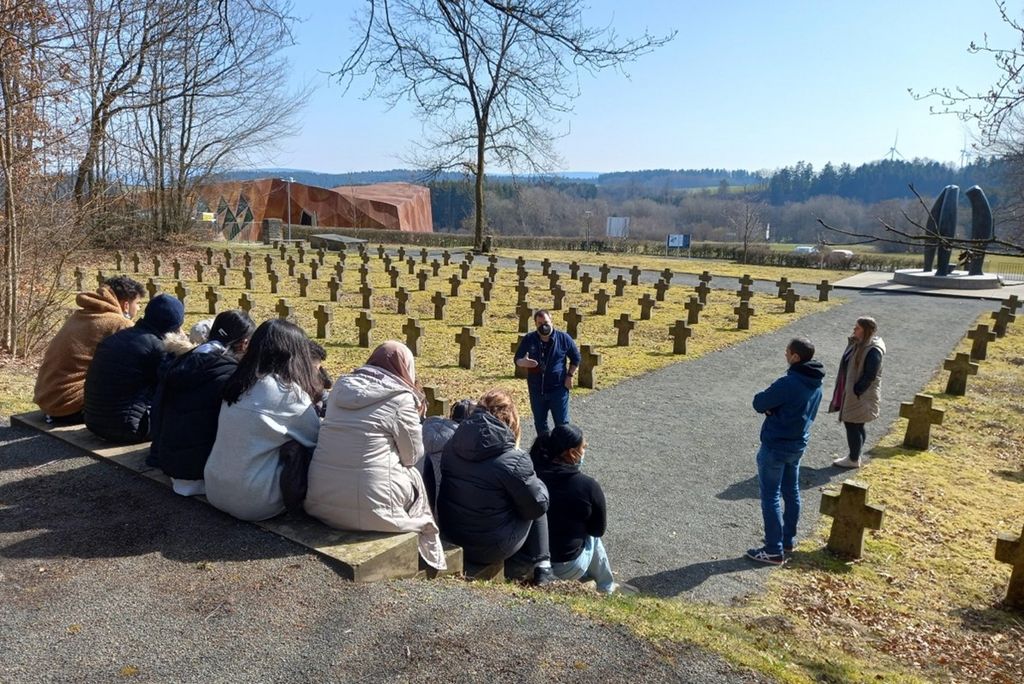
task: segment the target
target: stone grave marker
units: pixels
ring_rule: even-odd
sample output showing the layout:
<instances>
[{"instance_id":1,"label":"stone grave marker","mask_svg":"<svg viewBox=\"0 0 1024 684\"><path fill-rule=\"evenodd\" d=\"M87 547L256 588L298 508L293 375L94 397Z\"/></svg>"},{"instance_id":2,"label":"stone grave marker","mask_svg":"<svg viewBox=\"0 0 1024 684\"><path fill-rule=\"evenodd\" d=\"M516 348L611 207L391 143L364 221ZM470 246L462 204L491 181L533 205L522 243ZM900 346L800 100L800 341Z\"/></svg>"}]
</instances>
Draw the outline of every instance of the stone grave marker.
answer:
<instances>
[{"instance_id":1,"label":"stone grave marker","mask_svg":"<svg viewBox=\"0 0 1024 684\"><path fill-rule=\"evenodd\" d=\"M208 247L205 251L206 265L212 265L213 261L213 256L214 252L212 248Z\"/></svg>"},{"instance_id":2,"label":"stone grave marker","mask_svg":"<svg viewBox=\"0 0 1024 684\"><path fill-rule=\"evenodd\" d=\"M396 313L403 315L407 315L407 307L409 298L409 294L404 287L399 287L396 291L395 295L396 299L397 309Z\"/></svg>"},{"instance_id":3,"label":"stone grave marker","mask_svg":"<svg viewBox=\"0 0 1024 684\"><path fill-rule=\"evenodd\" d=\"M296 281L299 287L299 297L307 297L308 286L310 281L309 280L304 273L300 273L300 274Z\"/></svg>"},{"instance_id":4,"label":"stone grave marker","mask_svg":"<svg viewBox=\"0 0 1024 684\"><path fill-rule=\"evenodd\" d=\"M316 259L319 266L323 266L326 256L326 250L323 248L319 248L316 252Z\"/></svg>"},{"instance_id":5,"label":"stone grave marker","mask_svg":"<svg viewBox=\"0 0 1024 684\"><path fill-rule=\"evenodd\" d=\"M428 250L425 248L421 248L420 253L420 262L425 265L428 260Z\"/></svg>"},{"instance_id":6,"label":"stone grave marker","mask_svg":"<svg viewBox=\"0 0 1024 684\"><path fill-rule=\"evenodd\" d=\"M106 280L106 276L102 270L98 270L96 275L97 287L98 288L104 285ZM62 287L63 285L61 281L62 277L62 273L59 272L57 276L58 278L58 287Z\"/></svg>"},{"instance_id":7,"label":"stone grave marker","mask_svg":"<svg viewBox=\"0 0 1024 684\"><path fill-rule=\"evenodd\" d=\"M684 306L687 312L687 325L697 325L699 322L699 316L705 305L695 296L691 296Z\"/></svg>"},{"instance_id":8,"label":"stone grave marker","mask_svg":"<svg viewBox=\"0 0 1024 684\"><path fill-rule=\"evenodd\" d=\"M468 258L471 255L467 254L467 260L460 263L459 268L462 280L466 280L469 278L469 274L471 262Z\"/></svg>"},{"instance_id":9,"label":"stone grave marker","mask_svg":"<svg viewBox=\"0 0 1024 684\"><path fill-rule=\"evenodd\" d=\"M552 263L549 259L545 257L541 262L542 270L542 275L546 277L549 276Z\"/></svg>"},{"instance_id":10,"label":"stone grave marker","mask_svg":"<svg viewBox=\"0 0 1024 684\"><path fill-rule=\"evenodd\" d=\"M987 359L987 349L988 343L996 340L996 334L990 331L988 324L979 324L975 329L967 333L967 337L973 341L970 353L970 358L975 361Z\"/></svg>"},{"instance_id":11,"label":"stone grave marker","mask_svg":"<svg viewBox=\"0 0 1024 684\"><path fill-rule=\"evenodd\" d=\"M243 281L244 285L244 289L248 290L252 289L253 276L253 272L247 267L242 270Z\"/></svg>"},{"instance_id":12,"label":"stone grave marker","mask_svg":"<svg viewBox=\"0 0 1024 684\"><path fill-rule=\"evenodd\" d=\"M1016 535L1004 533L999 533L996 542L995 559L1000 562L1010 564L1012 568L1008 589L1002 604L1009 607L1020 609L1024 608L1024 540L1024 532L1020 535Z\"/></svg>"},{"instance_id":13,"label":"stone grave marker","mask_svg":"<svg viewBox=\"0 0 1024 684\"><path fill-rule=\"evenodd\" d=\"M204 263L197 261L195 265L196 282L203 283L204 273Z\"/></svg>"},{"instance_id":14,"label":"stone grave marker","mask_svg":"<svg viewBox=\"0 0 1024 684\"><path fill-rule=\"evenodd\" d=\"M517 270L524 269L526 262L524 256L520 256L515 259L515 263Z\"/></svg>"},{"instance_id":15,"label":"stone grave marker","mask_svg":"<svg viewBox=\"0 0 1024 684\"><path fill-rule=\"evenodd\" d=\"M751 291L748 286L744 285L739 288L736 293L741 301L750 301L753 295L752 289Z\"/></svg>"},{"instance_id":16,"label":"stone grave marker","mask_svg":"<svg viewBox=\"0 0 1024 684\"><path fill-rule=\"evenodd\" d=\"M782 276L775 284L778 290L777 295L781 299L790 288L791 290L791 284L786 276Z\"/></svg>"},{"instance_id":17,"label":"stone grave marker","mask_svg":"<svg viewBox=\"0 0 1024 684\"><path fill-rule=\"evenodd\" d=\"M626 284L625 278L620 274L615 279L613 283L615 290L614 296L619 297L623 295Z\"/></svg>"},{"instance_id":18,"label":"stone grave marker","mask_svg":"<svg viewBox=\"0 0 1024 684\"><path fill-rule=\"evenodd\" d=\"M585 294L590 292L590 289L593 279L589 272L584 272L580 278L581 288L581 293Z\"/></svg>"},{"instance_id":19,"label":"stone grave marker","mask_svg":"<svg viewBox=\"0 0 1024 684\"><path fill-rule=\"evenodd\" d=\"M407 322L402 327L402 332L404 333L406 346L409 348L413 355L418 357L420 354L420 342L423 332L422 327L415 318L408 318Z\"/></svg>"},{"instance_id":20,"label":"stone grave marker","mask_svg":"<svg viewBox=\"0 0 1024 684\"><path fill-rule=\"evenodd\" d=\"M334 265L335 277L339 284L343 284L344 280L344 273L345 269L343 261L339 261Z\"/></svg>"},{"instance_id":21,"label":"stone grave marker","mask_svg":"<svg viewBox=\"0 0 1024 684\"><path fill-rule=\"evenodd\" d=\"M603 263L599 269L600 279L600 283L604 284L608 282L608 278L611 270L607 263Z\"/></svg>"},{"instance_id":22,"label":"stone grave marker","mask_svg":"<svg viewBox=\"0 0 1024 684\"><path fill-rule=\"evenodd\" d=\"M268 274L273 270L274 266L274 258L269 254L264 257L265 268L265 272Z\"/></svg>"},{"instance_id":23,"label":"stone grave marker","mask_svg":"<svg viewBox=\"0 0 1024 684\"><path fill-rule=\"evenodd\" d=\"M270 294L277 294L278 292L279 277L276 271L271 271L268 275L269 286Z\"/></svg>"},{"instance_id":24,"label":"stone grave marker","mask_svg":"<svg viewBox=\"0 0 1024 684\"><path fill-rule=\"evenodd\" d=\"M572 261L569 266L570 276L570 280L578 280L580 268L580 264L576 261Z\"/></svg>"},{"instance_id":25,"label":"stone grave marker","mask_svg":"<svg viewBox=\"0 0 1024 684\"><path fill-rule=\"evenodd\" d=\"M136 252L132 254L131 259L133 266L133 273L140 273L140 268L139 266L141 259L138 253Z\"/></svg>"},{"instance_id":26,"label":"stone grave marker","mask_svg":"<svg viewBox=\"0 0 1024 684\"><path fill-rule=\"evenodd\" d=\"M930 442L930 429L932 424L942 424L944 414L944 410L932 408L932 396L920 393L915 395L914 402L901 402L899 413L900 417L909 419L903 444L905 448L917 450L927 450Z\"/></svg>"},{"instance_id":27,"label":"stone grave marker","mask_svg":"<svg viewBox=\"0 0 1024 684\"><path fill-rule=\"evenodd\" d=\"M423 390L427 407L426 416L441 416L447 418L450 411L449 404L449 400L438 396L436 388L429 386L424 386Z\"/></svg>"},{"instance_id":28,"label":"stone grave marker","mask_svg":"<svg viewBox=\"0 0 1024 684\"><path fill-rule=\"evenodd\" d=\"M664 268L660 275L662 280L664 280L666 284L670 284L671 281L675 273L669 268Z\"/></svg>"},{"instance_id":29,"label":"stone grave marker","mask_svg":"<svg viewBox=\"0 0 1024 684\"><path fill-rule=\"evenodd\" d=\"M369 311L363 309L355 321L358 332L358 346L364 348L369 348L371 345L371 332L375 327L376 323L373 319Z\"/></svg>"},{"instance_id":30,"label":"stone grave marker","mask_svg":"<svg viewBox=\"0 0 1024 684\"><path fill-rule=\"evenodd\" d=\"M487 301L482 296L478 296L473 299L470 306L474 315L473 326L480 327L486 325L486 319Z\"/></svg>"},{"instance_id":31,"label":"stone grave marker","mask_svg":"<svg viewBox=\"0 0 1024 684\"><path fill-rule=\"evenodd\" d=\"M280 298L275 308L275 311L280 319L290 319L293 314L292 308L284 298Z\"/></svg>"},{"instance_id":32,"label":"stone grave marker","mask_svg":"<svg viewBox=\"0 0 1024 684\"><path fill-rule=\"evenodd\" d=\"M527 333L530 329L530 324L533 312L532 309L527 302L520 302L516 308L516 313L518 317L518 333Z\"/></svg>"},{"instance_id":33,"label":"stone grave marker","mask_svg":"<svg viewBox=\"0 0 1024 684\"><path fill-rule=\"evenodd\" d=\"M753 279L748 274L744 274L741 278L738 279L738 282L741 287L745 286L749 289L754 283Z\"/></svg>"},{"instance_id":34,"label":"stone grave marker","mask_svg":"<svg viewBox=\"0 0 1024 684\"><path fill-rule=\"evenodd\" d=\"M123 255L117 250L114 255L115 263L115 268L118 272L122 270L123 259Z\"/></svg>"},{"instance_id":35,"label":"stone grave marker","mask_svg":"<svg viewBox=\"0 0 1024 684\"><path fill-rule=\"evenodd\" d=\"M517 304L521 303L525 303L529 292L529 288L525 280L520 280L517 284L515 289L517 294Z\"/></svg>"},{"instance_id":36,"label":"stone grave marker","mask_svg":"<svg viewBox=\"0 0 1024 684\"><path fill-rule=\"evenodd\" d=\"M181 279L181 262L176 258L172 260L172 277L176 280Z\"/></svg>"},{"instance_id":37,"label":"stone grave marker","mask_svg":"<svg viewBox=\"0 0 1024 684\"><path fill-rule=\"evenodd\" d=\"M437 259L432 260L430 265L433 277L437 277L439 274L441 266L440 262L437 261Z\"/></svg>"},{"instance_id":38,"label":"stone grave marker","mask_svg":"<svg viewBox=\"0 0 1024 684\"><path fill-rule=\"evenodd\" d=\"M419 291L426 291L427 287L427 283L429 278L429 274L425 270L420 270L417 274L418 287Z\"/></svg>"},{"instance_id":39,"label":"stone grave marker","mask_svg":"<svg viewBox=\"0 0 1024 684\"><path fill-rule=\"evenodd\" d=\"M339 299L338 295L340 284L335 276L331 276L327 283L328 295L330 301L336 303Z\"/></svg>"},{"instance_id":40,"label":"stone grave marker","mask_svg":"<svg viewBox=\"0 0 1024 684\"><path fill-rule=\"evenodd\" d=\"M346 262L347 258L347 254L345 251L341 251L337 254L337 258L340 263L343 264Z\"/></svg>"},{"instance_id":41,"label":"stone grave marker","mask_svg":"<svg viewBox=\"0 0 1024 684\"><path fill-rule=\"evenodd\" d=\"M709 271L705 270L698 276L698 280L702 283L709 285L713 278Z\"/></svg>"},{"instance_id":42,"label":"stone grave marker","mask_svg":"<svg viewBox=\"0 0 1024 684\"><path fill-rule=\"evenodd\" d=\"M441 292L437 291L430 301L434 304L434 320L445 320L445 310L447 302L447 299Z\"/></svg>"},{"instance_id":43,"label":"stone grave marker","mask_svg":"<svg viewBox=\"0 0 1024 684\"><path fill-rule=\"evenodd\" d=\"M655 299L659 302L664 302L666 293L669 288L669 283L663 279L659 279L655 284L654 287L656 294Z\"/></svg>"},{"instance_id":44,"label":"stone grave marker","mask_svg":"<svg viewBox=\"0 0 1024 684\"><path fill-rule=\"evenodd\" d=\"M219 285L224 288L227 284L228 269L222 264L217 265L217 270L219 281Z\"/></svg>"},{"instance_id":45,"label":"stone grave marker","mask_svg":"<svg viewBox=\"0 0 1024 684\"><path fill-rule=\"evenodd\" d=\"M512 342L510 346L513 357L515 356L522 341L526 334L518 334L517 340ZM513 364L515 370L514 373L514 377L524 379L528 376L528 369Z\"/></svg>"},{"instance_id":46,"label":"stone grave marker","mask_svg":"<svg viewBox=\"0 0 1024 684\"><path fill-rule=\"evenodd\" d=\"M595 295L596 311L596 315L607 315L607 306L611 297L602 287Z\"/></svg>"},{"instance_id":47,"label":"stone grave marker","mask_svg":"<svg viewBox=\"0 0 1024 684\"><path fill-rule=\"evenodd\" d=\"M674 325L669 327L669 333L673 340L673 354L680 355L685 355L687 352L687 340L692 334L692 329L688 327L685 321L679 319L675 321Z\"/></svg>"},{"instance_id":48,"label":"stone grave marker","mask_svg":"<svg viewBox=\"0 0 1024 684\"><path fill-rule=\"evenodd\" d=\"M295 272L296 260L294 256L289 255L286 261L288 271L287 273L289 277L295 277Z\"/></svg>"},{"instance_id":49,"label":"stone grave marker","mask_svg":"<svg viewBox=\"0 0 1024 684\"><path fill-rule=\"evenodd\" d=\"M224 249L223 254L223 258L224 264L228 269L232 268L232 254L229 249Z\"/></svg>"},{"instance_id":50,"label":"stone grave marker","mask_svg":"<svg viewBox=\"0 0 1024 684\"><path fill-rule=\"evenodd\" d=\"M829 301L829 292L834 288L827 279L823 279L819 284L815 286L819 293L818 302L825 302Z\"/></svg>"},{"instance_id":51,"label":"stone grave marker","mask_svg":"<svg viewBox=\"0 0 1024 684\"><path fill-rule=\"evenodd\" d=\"M360 278L360 285L367 285L369 272L367 265L365 263L360 266L358 270Z\"/></svg>"},{"instance_id":52,"label":"stone grave marker","mask_svg":"<svg viewBox=\"0 0 1024 684\"><path fill-rule=\"evenodd\" d=\"M457 275L453 274L448 281L450 284L450 297L456 297L459 295L459 291L462 281Z\"/></svg>"},{"instance_id":53,"label":"stone grave marker","mask_svg":"<svg viewBox=\"0 0 1024 684\"><path fill-rule=\"evenodd\" d=\"M494 280L486 278L483 278L480 283L481 291L484 301L490 302L491 295L494 284Z\"/></svg>"},{"instance_id":54,"label":"stone grave marker","mask_svg":"<svg viewBox=\"0 0 1024 684\"><path fill-rule=\"evenodd\" d=\"M149 277L145 286L149 297L149 299L153 299L159 291L159 289L154 279ZM81 290L81 287L77 288Z\"/></svg>"},{"instance_id":55,"label":"stone grave marker","mask_svg":"<svg viewBox=\"0 0 1024 684\"><path fill-rule=\"evenodd\" d=\"M707 304L707 299L710 289L707 283L702 282L697 286L695 288L695 292L698 297L699 301L703 304Z\"/></svg>"},{"instance_id":56,"label":"stone grave marker","mask_svg":"<svg viewBox=\"0 0 1024 684\"><path fill-rule=\"evenodd\" d=\"M298 263L305 263L305 254L306 252L303 245L299 243L296 250L298 255Z\"/></svg>"},{"instance_id":57,"label":"stone grave marker","mask_svg":"<svg viewBox=\"0 0 1024 684\"><path fill-rule=\"evenodd\" d=\"M461 332L455 336L456 341L459 345L459 366L462 368L472 370L475 364L475 348L479 341L479 338L471 327L463 327Z\"/></svg>"},{"instance_id":58,"label":"stone grave marker","mask_svg":"<svg viewBox=\"0 0 1024 684\"><path fill-rule=\"evenodd\" d=\"M397 251L398 259L400 261L404 261L406 258L406 251L404 246L400 246Z\"/></svg>"},{"instance_id":59,"label":"stone grave marker","mask_svg":"<svg viewBox=\"0 0 1024 684\"><path fill-rule=\"evenodd\" d=\"M595 388L596 384L595 377L595 369L600 363L601 359L601 355L593 350L592 345L580 345L581 364L580 364L578 381L581 388Z\"/></svg>"},{"instance_id":60,"label":"stone grave marker","mask_svg":"<svg viewBox=\"0 0 1024 684\"><path fill-rule=\"evenodd\" d=\"M310 280L318 280L318 273L320 262L315 259L311 259L309 263L310 273Z\"/></svg>"},{"instance_id":61,"label":"stone grave marker","mask_svg":"<svg viewBox=\"0 0 1024 684\"><path fill-rule=\"evenodd\" d=\"M492 263L488 265L486 271L490 280L493 280L497 277L498 269L496 265Z\"/></svg>"},{"instance_id":62,"label":"stone grave marker","mask_svg":"<svg viewBox=\"0 0 1024 684\"><path fill-rule=\"evenodd\" d=\"M414 257L409 257L406 261L408 275L415 275L416 271L417 263Z\"/></svg>"},{"instance_id":63,"label":"stone grave marker","mask_svg":"<svg viewBox=\"0 0 1024 684\"><path fill-rule=\"evenodd\" d=\"M639 278L642 272L640 268L636 265L633 265L629 272L630 278L630 284L634 286L639 286Z\"/></svg>"},{"instance_id":64,"label":"stone grave marker","mask_svg":"<svg viewBox=\"0 0 1024 684\"><path fill-rule=\"evenodd\" d=\"M994 321L993 330L998 338L1002 338L1006 335L1008 324L1014 322L1015 315L1008 306L1001 306L998 312L992 312L991 317Z\"/></svg>"},{"instance_id":65,"label":"stone grave marker","mask_svg":"<svg viewBox=\"0 0 1024 684\"><path fill-rule=\"evenodd\" d=\"M251 312L253 305L253 300L251 294L246 292L243 292L239 299L239 308L247 313Z\"/></svg>"},{"instance_id":66,"label":"stone grave marker","mask_svg":"<svg viewBox=\"0 0 1024 684\"><path fill-rule=\"evenodd\" d=\"M570 307L563 316L566 326L566 332L574 339L578 339L578 328L583 319L583 317L576 307Z\"/></svg>"},{"instance_id":67,"label":"stone grave marker","mask_svg":"<svg viewBox=\"0 0 1024 684\"><path fill-rule=\"evenodd\" d=\"M316 338L321 339L327 339L330 335L330 325L332 321L333 315L332 311L323 304L319 304L315 310L313 315L317 325Z\"/></svg>"},{"instance_id":68,"label":"stone grave marker","mask_svg":"<svg viewBox=\"0 0 1024 684\"><path fill-rule=\"evenodd\" d=\"M372 310L372 303L373 289L369 284L365 284L358 290L362 298L362 309Z\"/></svg>"},{"instance_id":69,"label":"stone grave marker","mask_svg":"<svg viewBox=\"0 0 1024 684\"><path fill-rule=\"evenodd\" d=\"M557 311L562 309L566 292L560 285L554 285L551 290L553 299L552 309Z\"/></svg>"},{"instance_id":70,"label":"stone grave marker","mask_svg":"<svg viewBox=\"0 0 1024 684\"><path fill-rule=\"evenodd\" d=\"M388 271L390 282L390 286L393 290L398 287L400 273L397 269L393 268Z\"/></svg>"},{"instance_id":71,"label":"stone grave marker","mask_svg":"<svg viewBox=\"0 0 1024 684\"><path fill-rule=\"evenodd\" d=\"M367 265L371 257L366 253L365 248L360 251L360 260L362 265Z\"/></svg>"},{"instance_id":72,"label":"stone grave marker","mask_svg":"<svg viewBox=\"0 0 1024 684\"><path fill-rule=\"evenodd\" d=\"M880 530L884 517L884 508L867 503L868 485L851 480L843 482L839 493L823 492L819 511L823 514L834 517L827 545L828 550L841 557L855 559L862 558L865 529Z\"/></svg>"},{"instance_id":73,"label":"stone grave marker","mask_svg":"<svg viewBox=\"0 0 1024 684\"><path fill-rule=\"evenodd\" d=\"M286 258L287 254L287 244L282 244L278 246L279 257L282 261Z\"/></svg>"},{"instance_id":74,"label":"stone grave marker","mask_svg":"<svg viewBox=\"0 0 1024 684\"><path fill-rule=\"evenodd\" d=\"M637 300L640 307L640 320L650 320L652 311L655 305L655 300L651 297L649 293L644 293L644 295Z\"/></svg>"},{"instance_id":75,"label":"stone grave marker","mask_svg":"<svg viewBox=\"0 0 1024 684\"><path fill-rule=\"evenodd\" d=\"M385 254L382 259L383 268L384 272L388 272L391 268L392 260L390 255Z\"/></svg>"},{"instance_id":76,"label":"stone grave marker","mask_svg":"<svg viewBox=\"0 0 1024 684\"><path fill-rule=\"evenodd\" d=\"M74 271L75 284L76 290L81 291L84 289L83 280L84 282L84 271L80 267L76 267Z\"/></svg>"},{"instance_id":77,"label":"stone grave marker","mask_svg":"<svg viewBox=\"0 0 1024 684\"><path fill-rule=\"evenodd\" d=\"M785 301L784 313L795 313L796 302L800 300L800 296L792 288L788 288L781 298Z\"/></svg>"},{"instance_id":78,"label":"stone grave marker","mask_svg":"<svg viewBox=\"0 0 1024 684\"><path fill-rule=\"evenodd\" d=\"M1014 294L1009 297L1001 302L1001 306L1011 309L1011 313L1016 313L1017 309L1021 306L1021 302L1018 295Z\"/></svg>"},{"instance_id":79,"label":"stone grave marker","mask_svg":"<svg viewBox=\"0 0 1024 684\"><path fill-rule=\"evenodd\" d=\"M945 360L943 366L944 369L950 371L950 375L947 382L945 393L949 395L962 396L966 395L967 379L967 375L977 375L979 368L979 364L972 362L969 354L965 353L957 353L954 358Z\"/></svg>"},{"instance_id":80,"label":"stone grave marker","mask_svg":"<svg viewBox=\"0 0 1024 684\"><path fill-rule=\"evenodd\" d=\"M755 311L747 301L742 301L739 306L734 308L734 312L738 317L737 330L749 330L749 318L755 315Z\"/></svg>"},{"instance_id":81,"label":"stone grave marker","mask_svg":"<svg viewBox=\"0 0 1024 684\"><path fill-rule=\"evenodd\" d=\"M246 268L251 268L252 260L252 256L250 252L246 251L242 255L243 265Z\"/></svg>"},{"instance_id":82,"label":"stone grave marker","mask_svg":"<svg viewBox=\"0 0 1024 684\"><path fill-rule=\"evenodd\" d=\"M631 320L630 316L626 313L622 313L619 318L614 321L613 325L618 331L617 341L616 346L629 346L631 333L635 326L635 322Z\"/></svg>"},{"instance_id":83,"label":"stone grave marker","mask_svg":"<svg viewBox=\"0 0 1024 684\"><path fill-rule=\"evenodd\" d=\"M451 255L448 250L444 250L442 253L443 264L446 266L450 265Z\"/></svg>"},{"instance_id":84,"label":"stone grave marker","mask_svg":"<svg viewBox=\"0 0 1024 684\"><path fill-rule=\"evenodd\" d=\"M554 288L559 282L560 278L560 274L554 270L550 270L547 275L549 280L549 287Z\"/></svg>"},{"instance_id":85,"label":"stone grave marker","mask_svg":"<svg viewBox=\"0 0 1024 684\"><path fill-rule=\"evenodd\" d=\"M217 306L220 301L220 293L212 286L208 286L205 294L205 298L208 304L208 315L217 315Z\"/></svg>"},{"instance_id":86,"label":"stone grave marker","mask_svg":"<svg viewBox=\"0 0 1024 684\"><path fill-rule=\"evenodd\" d=\"M386 251L384 246L382 245L384 244L378 244L377 253L378 251L378 258L380 259L384 259L386 255Z\"/></svg>"}]
</instances>

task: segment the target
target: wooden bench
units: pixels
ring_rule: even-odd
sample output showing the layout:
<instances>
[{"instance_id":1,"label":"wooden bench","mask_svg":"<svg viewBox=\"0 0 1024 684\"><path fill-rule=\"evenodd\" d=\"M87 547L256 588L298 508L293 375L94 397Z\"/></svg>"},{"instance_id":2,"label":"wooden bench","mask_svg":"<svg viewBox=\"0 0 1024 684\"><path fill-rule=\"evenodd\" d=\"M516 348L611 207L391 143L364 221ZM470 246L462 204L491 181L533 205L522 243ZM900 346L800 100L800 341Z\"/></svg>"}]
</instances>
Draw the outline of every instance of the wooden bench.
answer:
<instances>
[{"instance_id":1,"label":"wooden bench","mask_svg":"<svg viewBox=\"0 0 1024 684\"><path fill-rule=\"evenodd\" d=\"M266 530L299 544L328 559L342 576L354 582L368 582L391 579L461 574L463 570L463 556L461 547L444 544L448 568L442 574L422 563L418 553L417 534L411 532L397 534L352 532L333 529L307 516L299 514L287 514L256 523ZM81 424L68 426L47 424L41 411L11 416L11 424L45 433L87 453L95 458L117 464L170 488L170 479L159 469L145 464L150 444L115 445L105 441L90 432ZM190 497L207 503L206 497Z\"/></svg>"}]
</instances>

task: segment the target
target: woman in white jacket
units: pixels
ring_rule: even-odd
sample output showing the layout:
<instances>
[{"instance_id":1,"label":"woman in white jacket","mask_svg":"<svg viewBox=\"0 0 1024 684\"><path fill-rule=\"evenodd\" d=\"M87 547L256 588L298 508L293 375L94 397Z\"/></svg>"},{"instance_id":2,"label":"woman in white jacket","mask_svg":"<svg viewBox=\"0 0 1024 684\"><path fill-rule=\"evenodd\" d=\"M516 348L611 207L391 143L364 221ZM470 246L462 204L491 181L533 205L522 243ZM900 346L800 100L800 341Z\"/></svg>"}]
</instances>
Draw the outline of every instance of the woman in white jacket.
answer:
<instances>
[{"instance_id":1,"label":"woman in white jacket","mask_svg":"<svg viewBox=\"0 0 1024 684\"><path fill-rule=\"evenodd\" d=\"M211 504L239 519L254 521L263 520L285 512L285 506L280 486L281 463L278 450L287 441L294 440L308 448L316 446L320 420L311 397L321 397L323 388L311 355L308 338L298 325L279 319L273 319L260 325L252 336L246 352L235 371L225 385L215 441L204 471L206 495Z\"/></svg>"},{"instance_id":2,"label":"woman in white jacket","mask_svg":"<svg viewBox=\"0 0 1024 684\"><path fill-rule=\"evenodd\" d=\"M338 379L328 397L326 414L309 470L305 510L312 516L333 527L345 530L419 533L419 551L425 561L434 568L446 569L444 554L420 473L415 466L424 456L420 422L425 408L423 396L416 384L414 356L402 342L388 341L376 348L364 366Z\"/></svg>"}]
</instances>

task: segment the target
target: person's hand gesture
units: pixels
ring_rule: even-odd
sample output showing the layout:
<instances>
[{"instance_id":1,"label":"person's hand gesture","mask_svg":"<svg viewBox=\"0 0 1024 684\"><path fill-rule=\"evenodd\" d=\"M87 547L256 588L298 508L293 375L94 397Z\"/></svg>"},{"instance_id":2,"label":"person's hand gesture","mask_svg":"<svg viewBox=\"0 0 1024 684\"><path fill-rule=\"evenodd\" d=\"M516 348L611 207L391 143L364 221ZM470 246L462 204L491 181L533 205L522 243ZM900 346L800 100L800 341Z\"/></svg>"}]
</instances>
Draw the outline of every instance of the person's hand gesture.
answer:
<instances>
[{"instance_id":1,"label":"person's hand gesture","mask_svg":"<svg viewBox=\"0 0 1024 684\"><path fill-rule=\"evenodd\" d=\"M567 374L565 378L564 384L567 390L572 390L574 383L574 374Z\"/></svg>"},{"instance_id":2,"label":"person's hand gesture","mask_svg":"<svg viewBox=\"0 0 1024 684\"><path fill-rule=\"evenodd\" d=\"M518 360L517 363L520 367L528 368L534 368L538 366L538 361L530 359L528 352L524 357Z\"/></svg>"}]
</instances>

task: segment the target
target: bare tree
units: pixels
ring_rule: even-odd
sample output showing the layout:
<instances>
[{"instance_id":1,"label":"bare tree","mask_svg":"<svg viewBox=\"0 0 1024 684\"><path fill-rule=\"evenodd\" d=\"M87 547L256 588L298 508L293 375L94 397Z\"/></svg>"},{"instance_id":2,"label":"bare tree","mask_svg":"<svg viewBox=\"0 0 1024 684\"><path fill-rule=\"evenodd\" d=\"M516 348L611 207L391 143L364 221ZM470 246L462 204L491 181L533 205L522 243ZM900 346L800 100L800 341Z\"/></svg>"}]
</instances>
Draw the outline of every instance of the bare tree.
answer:
<instances>
[{"instance_id":1,"label":"bare tree","mask_svg":"<svg viewBox=\"0 0 1024 684\"><path fill-rule=\"evenodd\" d=\"M763 234L765 229L764 212L764 204L752 198L745 198L742 200L734 203L728 216L728 222L736 233L738 241L742 244L741 263L746 264L748 251L751 244L766 240Z\"/></svg>"},{"instance_id":2,"label":"bare tree","mask_svg":"<svg viewBox=\"0 0 1024 684\"><path fill-rule=\"evenodd\" d=\"M621 40L612 28L588 28L583 21L583 6L579 0L369 0L360 19L360 42L334 76L348 87L355 77L372 75L373 81L367 94L378 93L392 106L403 100L411 100L423 118L426 141L418 146L410 161L434 173L447 169L464 169L475 179L475 245L480 249L486 224L484 182L487 165L494 163L514 171L540 172L552 168L557 160L550 126L559 115L570 111L573 98L579 91L579 71L591 72L628 63L673 39L674 33L659 38L645 32L641 37Z\"/></svg>"}]
</instances>

